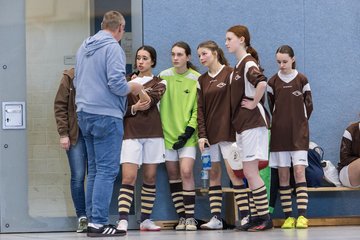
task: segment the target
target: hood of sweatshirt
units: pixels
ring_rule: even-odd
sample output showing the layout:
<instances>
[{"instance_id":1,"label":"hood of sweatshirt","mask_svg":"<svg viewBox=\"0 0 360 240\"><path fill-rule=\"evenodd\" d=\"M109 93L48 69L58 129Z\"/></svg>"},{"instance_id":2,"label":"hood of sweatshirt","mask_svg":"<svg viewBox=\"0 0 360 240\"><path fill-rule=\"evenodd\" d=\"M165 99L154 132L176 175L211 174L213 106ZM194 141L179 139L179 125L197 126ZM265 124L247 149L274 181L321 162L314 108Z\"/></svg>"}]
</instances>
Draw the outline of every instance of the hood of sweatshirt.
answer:
<instances>
[{"instance_id":1,"label":"hood of sweatshirt","mask_svg":"<svg viewBox=\"0 0 360 240\"><path fill-rule=\"evenodd\" d=\"M86 56L90 56L94 54L97 50L109 44L118 44L114 38L111 34L105 31L101 30L101 31L85 40L84 44L84 48L86 52Z\"/></svg>"}]
</instances>

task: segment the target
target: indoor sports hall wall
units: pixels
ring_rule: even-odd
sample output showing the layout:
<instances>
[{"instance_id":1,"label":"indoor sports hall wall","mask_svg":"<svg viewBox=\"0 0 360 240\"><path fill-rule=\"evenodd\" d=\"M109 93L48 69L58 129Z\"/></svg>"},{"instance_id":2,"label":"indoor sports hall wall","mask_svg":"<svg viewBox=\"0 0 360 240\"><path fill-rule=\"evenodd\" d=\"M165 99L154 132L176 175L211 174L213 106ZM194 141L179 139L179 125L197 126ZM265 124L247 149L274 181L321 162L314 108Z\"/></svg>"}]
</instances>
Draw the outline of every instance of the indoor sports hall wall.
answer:
<instances>
[{"instance_id":1,"label":"indoor sports hall wall","mask_svg":"<svg viewBox=\"0 0 360 240\"><path fill-rule=\"evenodd\" d=\"M216 41L224 50L232 66L235 66L235 59L227 54L224 44L226 31L230 26L240 24L248 26L252 38L251 43L258 51L266 76L270 77L278 71L275 59L275 51L280 45L287 44L293 47L296 57L297 69L308 77L313 94L314 110L310 120L310 132L311 140L322 146L325 151L325 158L336 164L339 159L339 145L344 130L350 122L359 120L360 106L360 71L359 62L360 50L359 46L360 40L360 1L354 0L321 0L315 1L307 0L299 1L293 0L289 1L275 0L271 1L251 0L199 0L195 1L181 0L176 1L160 0L145 0L143 4L143 15L144 43L154 46L158 53L158 62L155 74L171 66L170 50L173 43L182 40L188 42L192 48L193 54L192 60L195 65L200 66L197 56L196 47L200 42L211 39ZM172 219L176 218L170 199L159 199L162 204L156 204L154 211L154 218L165 217ZM167 179L163 166L159 169L158 182L158 193L168 194ZM205 207L197 205L196 213L210 212L198 208ZM199 174L195 174L197 183L199 186ZM200 68L202 74L205 68Z\"/></svg>"},{"instance_id":2,"label":"indoor sports hall wall","mask_svg":"<svg viewBox=\"0 0 360 240\"><path fill-rule=\"evenodd\" d=\"M193 54L192 60L195 65L200 66L197 56L196 47L200 42L211 39L216 41L224 50L233 67L236 59L228 55L224 44L226 30L233 25L240 24L248 26L251 34L251 44L259 52L261 63L268 78L277 72L277 66L275 60L275 51L281 44L288 44L294 48L298 70L308 77L313 94L314 111L310 120L311 130L310 134L311 140L316 142L325 149L325 158L334 162L338 162L340 140L344 130L350 122L359 120L360 106L360 69L358 64L360 53L359 45L360 41L360 2L356 0L320 0L316 1L306 0L301 1L293 0L289 1L275 0L271 1L251 0L210 0L200 0L194 1L180 0L176 1L158 0L143 0L144 43L153 45L158 52L158 63L155 73L171 66L170 51L171 45L175 42L181 40L188 42L192 48ZM205 69L200 68L202 74Z\"/></svg>"}]
</instances>

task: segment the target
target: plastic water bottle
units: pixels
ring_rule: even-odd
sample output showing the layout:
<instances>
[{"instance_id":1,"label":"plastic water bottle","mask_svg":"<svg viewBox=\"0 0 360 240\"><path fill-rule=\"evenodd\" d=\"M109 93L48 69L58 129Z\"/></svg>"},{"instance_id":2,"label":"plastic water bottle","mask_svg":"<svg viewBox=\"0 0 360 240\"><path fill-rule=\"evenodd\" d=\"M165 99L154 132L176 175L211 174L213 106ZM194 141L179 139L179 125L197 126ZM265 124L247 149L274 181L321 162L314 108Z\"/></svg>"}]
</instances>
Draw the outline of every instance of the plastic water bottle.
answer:
<instances>
[{"instance_id":1,"label":"plastic water bottle","mask_svg":"<svg viewBox=\"0 0 360 240\"><path fill-rule=\"evenodd\" d=\"M202 169L201 172L202 188L208 188L208 182L209 178L208 174L208 170L206 170Z\"/></svg>"},{"instance_id":2,"label":"plastic water bottle","mask_svg":"<svg viewBox=\"0 0 360 240\"><path fill-rule=\"evenodd\" d=\"M202 153L201 155L202 165L201 177L202 183L202 187L204 188L208 188L208 184L209 178L208 170L212 169L211 168L211 160L210 151L209 147L206 147Z\"/></svg>"},{"instance_id":3,"label":"plastic water bottle","mask_svg":"<svg viewBox=\"0 0 360 240\"><path fill-rule=\"evenodd\" d=\"M210 170L211 168L211 161L210 150L207 146L207 148L205 148L201 155L202 165L202 169L205 170Z\"/></svg>"}]
</instances>

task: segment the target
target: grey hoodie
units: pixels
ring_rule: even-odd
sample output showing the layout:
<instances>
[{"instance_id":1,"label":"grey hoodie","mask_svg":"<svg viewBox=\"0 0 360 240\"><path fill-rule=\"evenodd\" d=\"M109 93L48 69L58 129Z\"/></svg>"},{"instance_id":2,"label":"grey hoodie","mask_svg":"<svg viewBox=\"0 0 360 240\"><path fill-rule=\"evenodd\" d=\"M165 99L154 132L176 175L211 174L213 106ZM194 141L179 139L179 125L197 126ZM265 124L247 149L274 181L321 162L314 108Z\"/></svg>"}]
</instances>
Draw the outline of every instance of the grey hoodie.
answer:
<instances>
[{"instance_id":1,"label":"grey hoodie","mask_svg":"<svg viewBox=\"0 0 360 240\"><path fill-rule=\"evenodd\" d=\"M81 111L94 114L117 117L122 119L126 109L127 94L131 91L125 77L125 70L126 64L124 51L110 33L102 30L93 36L85 40L79 49L76 56L75 75L74 84L76 91L75 101L77 106L77 112Z\"/></svg>"}]
</instances>

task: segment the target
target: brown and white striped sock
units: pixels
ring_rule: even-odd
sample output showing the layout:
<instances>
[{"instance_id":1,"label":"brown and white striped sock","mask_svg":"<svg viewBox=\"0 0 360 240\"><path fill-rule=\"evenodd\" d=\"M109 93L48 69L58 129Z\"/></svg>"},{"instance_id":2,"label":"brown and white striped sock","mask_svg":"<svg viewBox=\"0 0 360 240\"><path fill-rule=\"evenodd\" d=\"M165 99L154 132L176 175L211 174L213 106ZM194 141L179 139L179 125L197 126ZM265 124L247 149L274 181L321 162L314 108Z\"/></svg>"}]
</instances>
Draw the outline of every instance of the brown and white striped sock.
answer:
<instances>
[{"instance_id":1,"label":"brown and white striped sock","mask_svg":"<svg viewBox=\"0 0 360 240\"><path fill-rule=\"evenodd\" d=\"M118 199L118 206L119 220L128 220L128 217L133 199L134 195L134 186L132 185L123 184L120 189Z\"/></svg>"},{"instance_id":2,"label":"brown and white striped sock","mask_svg":"<svg viewBox=\"0 0 360 240\"><path fill-rule=\"evenodd\" d=\"M249 215L249 198L248 194L249 190L246 186L245 184L241 185L235 185L233 186L235 199L237 205L240 212L241 218L243 218ZM254 206L255 208L255 205Z\"/></svg>"},{"instance_id":3,"label":"brown and white striped sock","mask_svg":"<svg viewBox=\"0 0 360 240\"><path fill-rule=\"evenodd\" d=\"M251 218L257 217L258 215L256 207L254 201L253 195L250 189L248 189L249 201L250 212Z\"/></svg>"},{"instance_id":4,"label":"brown and white striped sock","mask_svg":"<svg viewBox=\"0 0 360 240\"><path fill-rule=\"evenodd\" d=\"M286 218L291 217L292 215L292 205L291 192L292 190L290 186L280 186L279 189L281 204L285 217Z\"/></svg>"},{"instance_id":5,"label":"brown and white striped sock","mask_svg":"<svg viewBox=\"0 0 360 240\"><path fill-rule=\"evenodd\" d=\"M156 191L156 186L154 185L148 185L144 183L142 186L141 197L141 222L147 219L150 219L150 215L151 215L155 199Z\"/></svg>"},{"instance_id":6,"label":"brown and white striped sock","mask_svg":"<svg viewBox=\"0 0 360 240\"><path fill-rule=\"evenodd\" d=\"M185 211L183 195L182 182L182 180L171 180L169 181L170 185L170 189L173 202L177 213L180 219L181 217L185 218Z\"/></svg>"},{"instance_id":7,"label":"brown and white striped sock","mask_svg":"<svg viewBox=\"0 0 360 240\"><path fill-rule=\"evenodd\" d=\"M297 203L298 215L306 217L308 203L308 199L307 184L306 182L296 183L296 190L297 200L296 198Z\"/></svg>"},{"instance_id":8,"label":"brown and white striped sock","mask_svg":"<svg viewBox=\"0 0 360 240\"><path fill-rule=\"evenodd\" d=\"M265 185L264 185L259 188L254 190L252 190L255 206L259 217L264 218L268 218L269 216L269 209L266 189Z\"/></svg>"},{"instance_id":9,"label":"brown and white striped sock","mask_svg":"<svg viewBox=\"0 0 360 240\"><path fill-rule=\"evenodd\" d=\"M183 190L183 195L185 211L185 217L188 218L192 218L194 217L195 205L195 189L193 190Z\"/></svg>"},{"instance_id":10,"label":"brown and white striped sock","mask_svg":"<svg viewBox=\"0 0 360 240\"><path fill-rule=\"evenodd\" d=\"M218 219L221 219L222 201L222 189L221 185L216 185L218 186L210 186L209 189L209 197L211 213L213 216L217 216Z\"/></svg>"}]
</instances>

